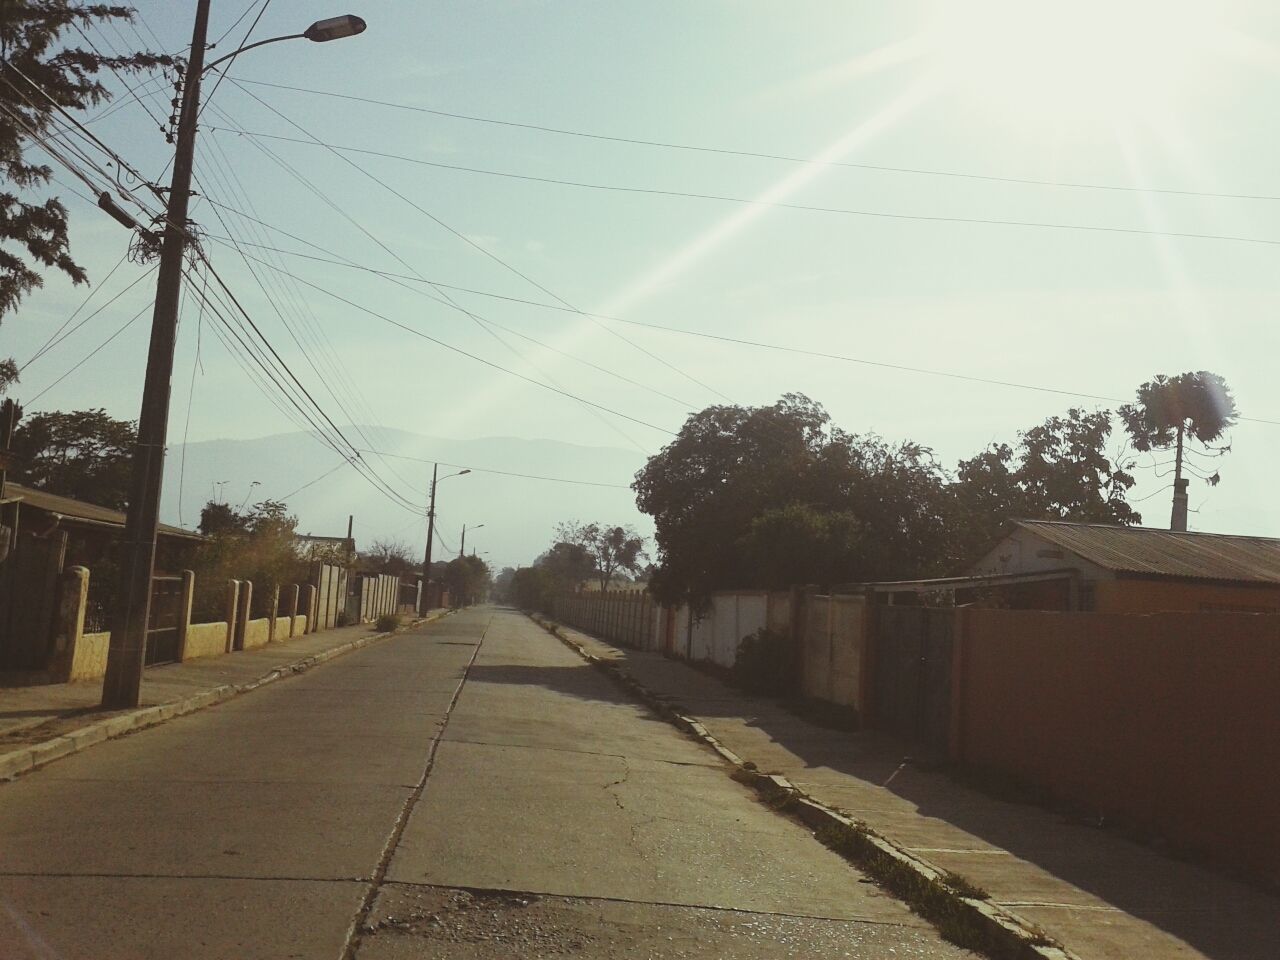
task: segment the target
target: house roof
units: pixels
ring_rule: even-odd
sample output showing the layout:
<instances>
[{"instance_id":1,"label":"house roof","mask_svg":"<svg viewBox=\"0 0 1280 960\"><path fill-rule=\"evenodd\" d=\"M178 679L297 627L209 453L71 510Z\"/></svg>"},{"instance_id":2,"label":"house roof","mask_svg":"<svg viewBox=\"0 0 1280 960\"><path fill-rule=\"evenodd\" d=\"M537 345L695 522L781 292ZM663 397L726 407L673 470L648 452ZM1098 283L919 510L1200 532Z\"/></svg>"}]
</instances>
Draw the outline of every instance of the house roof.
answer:
<instances>
[{"instance_id":1,"label":"house roof","mask_svg":"<svg viewBox=\"0 0 1280 960\"><path fill-rule=\"evenodd\" d=\"M123 512L7 481L5 487L7 498L19 499L27 507L57 516L61 521L75 525L78 521L84 525L117 527L123 529L126 517ZM200 533L161 523L158 530L161 535L191 540L204 540Z\"/></svg>"},{"instance_id":2,"label":"house roof","mask_svg":"<svg viewBox=\"0 0 1280 960\"><path fill-rule=\"evenodd\" d=\"M1016 525L1105 569L1131 575L1252 583L1280 583L1280 539L1195 532L1178 532L1154 528L1023 520Z\"/></svg>"}]
</instances>

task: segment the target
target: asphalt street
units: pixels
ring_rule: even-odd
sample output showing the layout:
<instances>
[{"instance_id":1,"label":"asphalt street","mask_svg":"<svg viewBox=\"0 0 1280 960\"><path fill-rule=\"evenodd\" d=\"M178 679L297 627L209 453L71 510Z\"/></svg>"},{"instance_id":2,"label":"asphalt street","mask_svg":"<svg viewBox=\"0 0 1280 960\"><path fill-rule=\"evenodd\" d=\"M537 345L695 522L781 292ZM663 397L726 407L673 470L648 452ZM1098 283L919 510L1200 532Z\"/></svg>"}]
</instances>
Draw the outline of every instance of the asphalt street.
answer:
<instances>
[{"instance_id":1,"label":"asphalt street","mask_svg":"<svg viewBox=\"0 0 1280 960\"><path fill-rule=\"evenodd\" d=\"M393 958L968 957L795 824L773 812L727 776L719 758L653 715L529 620L511 611L477 607L346 656L295 678L64 759L0 787L0 958L49 958L324 958L328 960L389 960Z\"/></svg>"}]
</instances>

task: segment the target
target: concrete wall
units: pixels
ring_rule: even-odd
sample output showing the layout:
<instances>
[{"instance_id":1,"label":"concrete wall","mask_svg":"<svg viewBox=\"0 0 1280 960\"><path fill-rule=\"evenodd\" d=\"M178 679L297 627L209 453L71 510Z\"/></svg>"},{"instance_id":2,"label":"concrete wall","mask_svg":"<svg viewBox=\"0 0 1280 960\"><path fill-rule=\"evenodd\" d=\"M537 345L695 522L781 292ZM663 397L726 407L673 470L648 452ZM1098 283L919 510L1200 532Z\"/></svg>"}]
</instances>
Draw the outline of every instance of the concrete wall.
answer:
<instances>
[{"instance_id":1,"label":"concrete wall","mask_svg":"<svg viewBox=\"0 0 1280 960\"><path fill-rule=\"evenodd\" d=\"M229 624L225 622L192 624L187 628L186 641L182 659L188 660L221 655L227 652Z\"/></svg>"},{"instance_id":2,"label":"concrete wall","mask_svg":"<svg viewBox=\"0 0 1280 960\"><path fill-rule=\"evenodd\" d=\"M1280 616L1191 612L1133 615L973 609L958 611L953 688L952 754L965 763L997 769L1049 789L1056 796L1107 816L1148 826L1178 846L1206 851L1275 883L1280 882L1280 765L1276 762L1280 733L1276 694L1280 687Z\"/></svg>"},{"instance_id":3,"label":"concrete wall","mask_svg":"<svg viewBox=\"0 0 1280 960\"><path fill-rule=\"evenodd\" d=\"M101 678L105 675L110 636L108 632L81 634L75 645L67 680L71 682Z\"/></svg>"},{"instance_id":4,"label":"concrete wall","mask_svg":"<svg viewBox=\"0 0 1280 960\"><path fill-rule=\"evenodd\" d=\"M804 697L863 710L865 706L865 689L870 640L866 600L860 596L826 596L809 594L805 599L799 671L801 692Z\"/></svg>"},{"instance_id":5,"label":"concrete wall","mask_svg":"<svg viewBox=\"0 0 1280 960\"><path fill-rule=\"evenodd\" d=\"M292 636L298 637L307 633L308 617L304 614L298 614L292 618Z\"/></svg>"},{"instance_id":6,"label":"concrete wall","mask_svg":"<svg viewBox=\"0 0 1280 960\"><path fill-rule=\"evenodd\" d=\"M244 632L243 649L248 650L267 645L270 638L270 618L259 618L246 621L244 625Z\"/></svg>"}]
</instances>

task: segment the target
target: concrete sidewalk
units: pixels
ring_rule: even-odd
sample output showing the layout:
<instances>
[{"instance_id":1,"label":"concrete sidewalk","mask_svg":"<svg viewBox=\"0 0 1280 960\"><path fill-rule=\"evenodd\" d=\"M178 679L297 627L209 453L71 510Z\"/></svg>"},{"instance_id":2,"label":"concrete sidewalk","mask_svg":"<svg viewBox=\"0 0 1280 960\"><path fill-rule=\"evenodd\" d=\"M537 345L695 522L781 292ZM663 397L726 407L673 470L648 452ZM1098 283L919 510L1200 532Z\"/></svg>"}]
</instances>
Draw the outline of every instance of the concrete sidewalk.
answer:
<instances>
[{"instance_id":1,"label":"concrete sidewalk","mask_svg":"<svg viewBox=\"0 0 1280 960\"><path fill-rule=\"evenodd\" d=\"M287 673L302 670L319 659L330 657L382 636L372 624L361 624L309 634L246 651L147 668L143 680L140 706L137 710L106 711L99 708L102 680L0 689L0 776L13 775L5 761L25 749L70 736L89 728L103 727L105 721L116 721L123 731L129 729L125 718L134 717L137 727L156 722L156 708L173 707L175 715L206 704L193 702L198 698L211 704ZM433 611L426 619L438 619L448 611ZM114 730L97 739L118 735Z\"/></svg>"},{"instance_id":2,"label":"concrete sidewalk","mask_svg":"<svg viewBox=\"0 0 1280 960\"><path fill-rule=\"evenodd\" d=\"M763 771L781 774L816 800L839 809L940 868L955 872L988 892L994 902L1036 926L1084 960L1132 960L1136 958L1208 958L1215 960L1263 960L1280 956L1280 899L1206 869L1176 860L1092 826L1070 821L1046 809L1001 801L961 785L944 774L904 763L907 747L874 731L840 732L809 723L774 702L752 698L679 661L653 653L622 649L564 626L561 630L593 655L616 662L630 676L684 714L701 722L718 741Z\"/></svg>"}]
</instances>

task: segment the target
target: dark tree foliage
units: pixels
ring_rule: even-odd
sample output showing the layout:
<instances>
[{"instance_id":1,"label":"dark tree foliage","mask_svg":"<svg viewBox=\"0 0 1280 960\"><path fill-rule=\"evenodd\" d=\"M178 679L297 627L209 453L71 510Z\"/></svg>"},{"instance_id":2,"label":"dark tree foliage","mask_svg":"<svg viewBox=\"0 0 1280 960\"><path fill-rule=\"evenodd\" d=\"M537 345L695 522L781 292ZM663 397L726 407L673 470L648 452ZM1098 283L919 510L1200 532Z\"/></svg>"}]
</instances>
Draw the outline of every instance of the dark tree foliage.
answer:
<instances>
[{"instance_id":1,"label":"dark tree foliage","mask_svg":"<svg viewBox=\"0 0 1280 960\"><path fill-rule=\"evenodd\" d=\"M955 483L949 488L954 499L953 528L956 540L953 550L958 571L998 540L1006 523L1012 519L1054 520L1125 525L1141 523L1141 516L1125 501L1126 493L1135 483L1128 463L1115 463L1106 451L1112 428L1109 411L1084 412L1072 408L1065 416L1048 418L1044 423L1020 433L1017 445L997 444L958 465Z\"/></svg>"},{"instance_id":2,"label":"dark tree foliage","mask_svg":"<svg viewBox=\"0 0 1280 960\"><path fill-rule=\"evenodd\" d=\"M623 575L635 576L642 570L642 561L647 558L644 549L645 539L629 527L613 526L598 523L582 524L572 522L560 524L557 529L558 543L582 548L594 565L594 571L602 590L608 589L616 576Z\"/></svg>"},{"instance_id":3,"label":"dark tree foliage","mask_svg":"<svg viewBox=\"0 0 1280 960\"><path fill-rule=\"evenodd\" d=\"M714 590L765 586L785 576L779 568L763 573L758 561L772 547L796 551L807 527L820 538L822 563L806 562L805 568L819 584L938 574L946 554L947 530L945 476L928 449L911 443L891 444L874 435L855 436L832 426L824 408L801 394L788 394L768 407L714 406L690 417L675 440L647 462L634 481L638 507L654 518L661 562L649 587L663 602L704 601Z\"/></svg>"},{"instance_id":4,"label":"dark tree foliage","mask_svg":"<svg viewBox=\"0 0 1280 960\"><path fill-rule=\"evenodd\" d=\"M0 319L13 310L27 293L43 284L42 271L56 270L78 284L88 281L87 275L70 254L66 208L58 197L47 195L54 170L25 152L36 138L45 138L55 127L59 107L74 115L106 100L110 94L98 78L104 69L133 72L173 63L172 58L144 52L107 56L83 47L78 28L88 31L96 24L131 20L134 12L126 6L74 3L67 0L1 0L0 5L0 309ZM0 360L0 393L18 377L12 361Z\"/></svg>"},{"instance_id":5,"label":"dark tree foliage","mask_svg":"<svg viewBox=\"0 0 1280 960\"><path fill-rule=\"evenodd\" d=\"M469 605L483 600L488 591L490 580L490 571L486 562L477 556L463 556L449 562L444 575L444 581L449 591L451 604L456 607Z\"/></svg>"},{"instance_id":6,"label":"dark tree foliage","mask_svg":"<svg viewBox=\"0 0 1280 960\"><path fill-rule=\"evenodd\" d=\"M225 592L229 579L248 580L253 583L253 609L256 616L274 615L269 604L275 588L306 581L309 564L299 553L295 537L296 521L282 501L266 500L252 506L242 514L227 504L209 501L201 511L200 532L209 538L198 550L193 562L196 579L194 606L200 618L217 621L224 615Z\"/></svg>"},{"instance_id":7,"label":"dark tree foliage","mask_svg":"<svg viewBox=\"0 0 1280 960\"><path fill-rule=\"evenodd\" d=\"M366 573L387 574L401 576L420 571L420 562L416 561L408 545L401 541L380 539L374 540L368 550L360 552L357 557L359 568Z\"/></svg>"},{"instance_id":8,"label":"dark tree foliage","mask_svg":"<svg viewBox=\"0 0 1280 960\"><path fill-rule=\"evenodd\" d=\"M41 269L55 269L81 284L88 277L70 255L66 209L58 198L22 196L44 192L55 172L46 164L32 161L23 151L34 137L46 137L54 128L59 106L74 115L104 101L110 94L100 80L103 70L138 71L173 62L171 58L146 52L107 57L83 46L77 27L87 31L97 24L132 20L133 10L126 6L76 3L65 0L5 0L0 5L0 111L0 171L7 189L0 189L0 242L9 242L21 250L0 249L0 317L12 310L26 293L42 284Z\"/></svg>"},{"instance_id":9,"label":"dark tree foliage","mask_svg":"<svg viewBox=\"0 0 1280 960\"><path fill-rule=\"evenodd\" d=\"M84 411L39 413L24 419L14 432L13 449L20 463L12 476L17 482L101 506L123 510L127 504L132 447L136 439L136 429L133 423L112 418L102 408Z\"/></svg>"}]
</instances>

